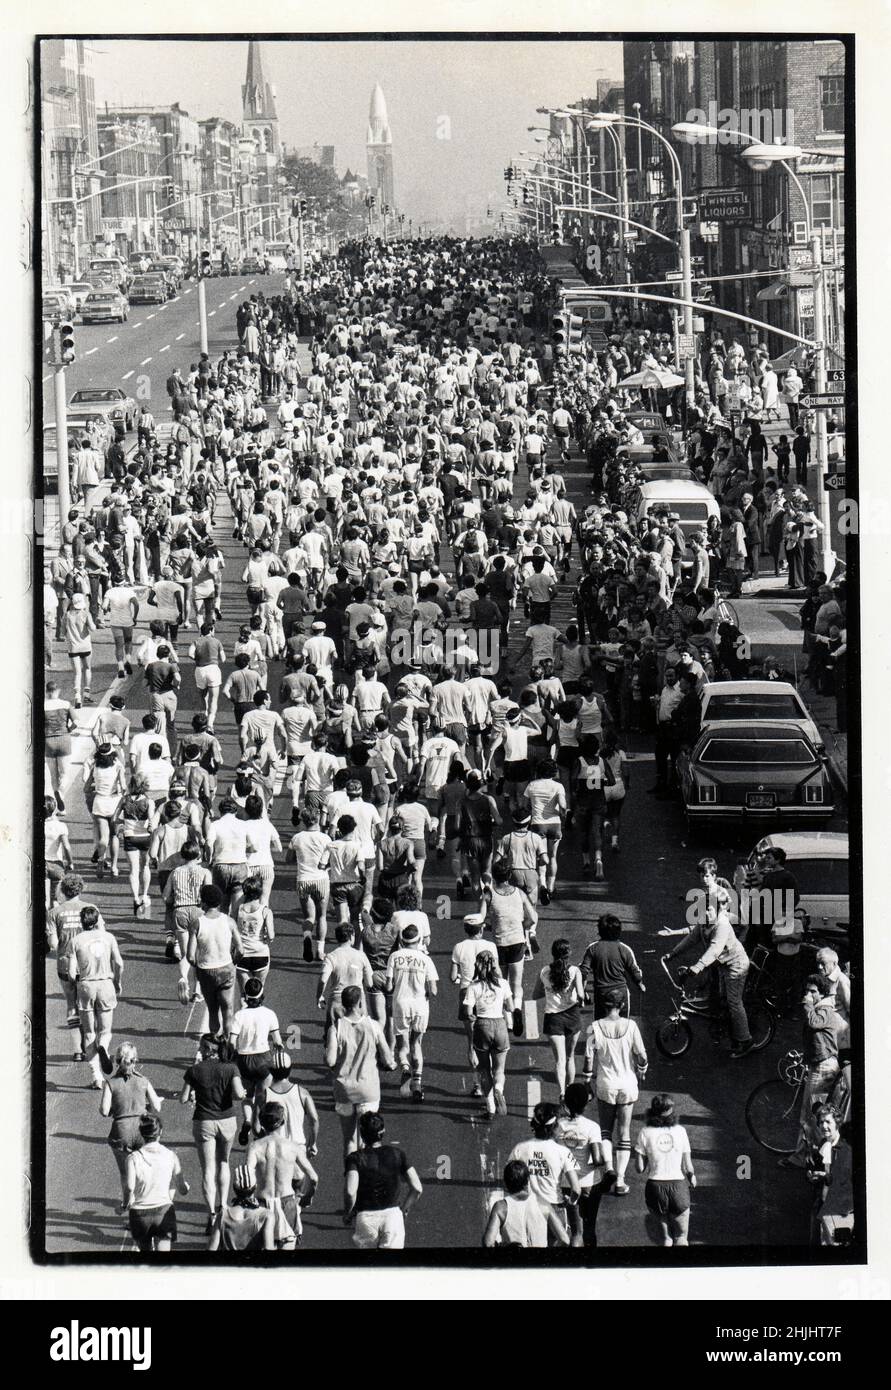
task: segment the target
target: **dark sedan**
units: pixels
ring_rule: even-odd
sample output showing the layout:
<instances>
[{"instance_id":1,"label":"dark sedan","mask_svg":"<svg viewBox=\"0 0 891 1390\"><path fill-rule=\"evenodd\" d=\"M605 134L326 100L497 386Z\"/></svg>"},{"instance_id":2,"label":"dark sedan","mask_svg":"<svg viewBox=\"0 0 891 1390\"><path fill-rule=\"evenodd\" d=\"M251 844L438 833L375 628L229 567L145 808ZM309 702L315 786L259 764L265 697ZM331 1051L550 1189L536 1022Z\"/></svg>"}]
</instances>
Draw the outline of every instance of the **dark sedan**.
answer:
<instances>
[{"instance_id":1,"label":"dark sedan","mask_svg":"<svg viewBox=\"0 0 891 1390\"><path fill-rule=\"evenodd\" d=\"M772 826L817 825L830 819L834 813L832 785L826 759L800 727L777 721L744 722L725 721L704 728L692 749L679 755L677 768L688 825L737 823L768 824Z\"/></svg>"}]
</instances>

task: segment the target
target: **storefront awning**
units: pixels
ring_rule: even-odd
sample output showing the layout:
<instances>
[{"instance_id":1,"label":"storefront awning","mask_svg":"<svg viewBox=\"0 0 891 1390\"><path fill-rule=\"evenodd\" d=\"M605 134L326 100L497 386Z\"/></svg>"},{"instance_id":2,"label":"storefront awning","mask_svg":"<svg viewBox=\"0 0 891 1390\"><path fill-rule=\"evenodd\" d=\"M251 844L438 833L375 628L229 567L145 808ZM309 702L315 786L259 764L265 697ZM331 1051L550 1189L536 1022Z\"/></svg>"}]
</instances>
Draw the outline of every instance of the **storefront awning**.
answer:
<instances>
[{"instance_id":1,"label":"storefront awning","mask_svg":"<svg viewBox=\"0 0 891 1390\"><path fill-rule=\"evenodd\" d=\"M758 291L755 298L760 302L770 302L785 298L788 291L788 284L786 280L781 279L770 283L766 286Z\"/></svg>"}]
</instances>

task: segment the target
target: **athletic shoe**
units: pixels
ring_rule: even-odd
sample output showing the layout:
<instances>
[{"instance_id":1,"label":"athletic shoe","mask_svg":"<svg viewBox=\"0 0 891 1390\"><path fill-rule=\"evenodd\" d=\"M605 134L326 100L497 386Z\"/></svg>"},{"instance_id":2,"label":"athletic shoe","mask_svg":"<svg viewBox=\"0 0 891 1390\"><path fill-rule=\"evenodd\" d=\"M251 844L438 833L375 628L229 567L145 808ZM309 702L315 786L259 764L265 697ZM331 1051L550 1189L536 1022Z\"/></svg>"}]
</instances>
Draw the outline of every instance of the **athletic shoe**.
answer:
<instances>
[{"instance_id":1,"label":"athletic shoe","mask_svg":"<svg viewBox=\"0 0 891 1390\"><path fill-rule=\"evenodd\" d=\"M55 797L58 811L61 813L65 813L65 804L60 792L57 792Z\"/></svg>"},{"instance_id":2,"label":"athletic shoe","mask_svg":"<svg viewBox=\"0 0 891 1390\"><path fill-rule=\"evenodd\" d=\"M478 1082L473 1085L470 1095L475 1098L481 1098L483 1094L482 1088L479 1082Z\"/></svg>"},{"instance_id":3,"label":"athletic shoe","mask_svg":"<svg viewBox=\"0 0 891 1390\"><path fill-rule=\"evenodd\" d=\"M303 961L309 963L313 961L313 952L312 939L310 936L306 935L303 940Z\"/></svg>"},{"instance_id":4,"label":"athletic shoe","mask_svg":"<svg viewBox=\"0 0 891 1390\"><path fill-rule=\"evenodd\" d=\"M90 1089L98 1090L102 1090L103 1086L103 1082L101 1080L94 1076L90 1083Z\"/></svg>"},{"instance_id":5,"label":"athletic shoe","mask_svg":"<svg viewBox=\"0 0 891 1390\"><path fill-rule=\"evenodd\" d=\"M101 1044L97 1046L97 1053L103 1073L110 1076L115 1068L105 1048Z\"/></svg>"},{"instance_id":6,"label":"athletic shoe","mask_svg":"<svg viewBox=\"0 0 891 1390\"><path fill-rule=\"evenodd\" d=\"M463 901L465 892L464 885L462 880L457 880L456 887L456 896L459 901Z\"/></svg>"},{"instance_id":7,"label":"athletic shoe","mask_svg":"<svg viewBox=\"0 0 891 1390\"><path fill-rule=\"evenodd\" d=\"M523 1035L523 1015L521 1007L513 1009L513 1032L515 1036L519 1037Z\"/></svg>"},{"instance_id":8,"label":"athletic shoe","mask_svg":"<svg viewBox=\"0 0 891 1390\"><path fill-rule=\"evenodd\" d=\"M67 1012L66 1024L69 1028L73 1028L79 1026L79 1017L77 1009L72 1009Z\"/></svg>"},{"instance_id":9,"label":"athletic shoe","mask_svg":"<svg viewBox=\"0 0 891 1390\"><path fill-rule=\"evenodd\" d=\"M412 1077L411 1073L408 1069L404 1069L401 1076L399 1090L400 1094L403 1098L407 1098L411 1091L411 1087Z\"/></svg>"},{"instance_id":10,"label":"athletic shoe","mask_svg":"<svg viewBox=\"0 0 891 1390\"><path fill-rule=\"evenodd\" d=\"M540 886L539 894L542 905L548 905L551 900L551 891L545 886Z\"/></svg>"},{"instance_id":11,"label":"athletic shoe","mask_svg":"<svg viewBox=\"0 0 891 1390\"><path fill-rule=\"evenodd\" d=\"M505 1097L503 1091L496 1088L494 1091L494 1096L495 1108L497 1113L503 1115L507 1115L507 1106Z\"/></svg>"},{"instance_id":12,"label":"athletic shoe","mask_svg":"<svg viewBox=\"0 0 891 1390\"><path fill-rule=\"evenodd\" d=\"M411 1097L413 1102L417 1104L424 1103L425 1095L422 1087L419 1086L411 1092Z\"/></svg>"},{"instance_id":13,"label":"athletic shoe","mask_svg":"<svg viewBox=\"0 0 891 1390\"><path fill-rule=\"evenodd\" d=\"M617 1181L613 1191L614 1195L619 1196L623 1196L628 1195L630 1189L628 1185L624 1183L619 1183Z\"/></svg>"},{"instance_id":14,"label":"athletic shoe","mask_svg":"<svg viewBox=\"0 0 891 1390\"><path fill-rule=\"evenodd\" d=\"M596 860L594 868L594 876L596 880L603 880L604 876L604 868L601 860Z\"/></svg>"},{"instance_id":15,"label":"athletic shoe","mask_svg":"<svg viewBox=\"0 0 891 1390\"><path fill-rule=\"evenodd\" d=\"M122 680L125 676L125 669L120 665L117 669L117 678Z\"/></svg>"},{"instance_id":16,"label":"athletic shoe","mask_svg":"<svg viewBox=\"0 0 891 1390\"><path fill-rule=\"evenodd\" d=\"M750 1039L748 1041L740 1044L734 1044L731 1049L730 1055L732 1059L737 1059L745 1056L754 1050L754 1042Z\"/></svg>"},{"instance_id":17,"label":"athletic shoe","mask_svg":"<svg viewBox=\"0 0 891 1390\"><path fill-rule=\"evenodd\" d=\"M125 661L124 666L124 670L127 675L132 675L133 671L132 665L129 661Z\"/></svg>"},{"instance_id":18,"label":"athletic shoe","mask_svg":"<svg viewBox=\"0 0 891 1390\"><path fill-rule=\"evenodd\" d=\"M612 850L618 852L620 848L618 835L614 835L611 840L611 846Z\"/></svg>"},{"instance_id":19,"label":"athletic shoe","mask_svg":"<svg viewBox=\"0 0 891 1390\"><path fill-rule=\"evenodd\" d=\"M195 1002L200 1003L204 1002L204 997L200 986L196 986L191 995L191 1002Z\"/></svg>"},{"instance_id":20,"label":"athletic shoe","mask_svg":"<svg viewBox=\"0 0 891 1390\"><path fill-rule=\"evenodd\" d=\"M171 937L167 939L165 946L165 959L172 962L176 959L175 952L175 948L176 944L174 939Z\"/></svg>"},{"instance_id":21,"label":"athletic shoe","mask_svg":"<svg viewBox=\"0 0 891 1390\"><path fill-rule=\"evenodd\" d=\"M82 1062L85 1060L85 1056L84 1052L80 1048L73 1053L73 1062Z\"/></svg>"}]
</instances>

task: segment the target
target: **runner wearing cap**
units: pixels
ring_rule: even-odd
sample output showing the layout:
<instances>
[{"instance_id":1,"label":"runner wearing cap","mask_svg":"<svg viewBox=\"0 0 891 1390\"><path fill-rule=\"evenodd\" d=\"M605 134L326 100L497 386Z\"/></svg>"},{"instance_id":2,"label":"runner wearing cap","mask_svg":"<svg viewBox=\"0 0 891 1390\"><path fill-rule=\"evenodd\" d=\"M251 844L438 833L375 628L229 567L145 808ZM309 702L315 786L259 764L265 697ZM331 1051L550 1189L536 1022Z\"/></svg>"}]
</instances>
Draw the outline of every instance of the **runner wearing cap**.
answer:
<instances>
[{"instance_id":1,"label":"runner wearing cap","mask_svg":"<svg viewBox=\"0 0 891 1390\"><path fill-rule=\"evenodd\" d=\"M512 816L512 830L498 842L497 855L506 860L511 870L510 882L521 888L533 906L537 906L540 887L546 887L546 875L548 864L548 855L545 841L541 835L530 830L531 816L528 810L516 809Z\"/></svg>"},{"instance_id":2,"label":"runner wearing cap","mask_svg":"<svg viewBox=\"0 0 891 1390\"><path fill-rule=\"evenodd\" d=\"M232 1197L216 1213L208 1245L209 1252L223 1251L227 1253L250 1253L275 1250L275 1216L271 1209L260 1204L256 1195L256 1181L247 1165L239 1165L232 1174Z\"/></svg>"},{"instance_id":3,"label":"runner wearing cap","mask_svg":"<svg viewBox=\"0 0 891 1390\"><path fill-rule=\"evenodd\" d=\"M432 959L421 947L419 928L411 922L400 933L400 944L390 956L387 964L386 987L391 997L397 1058L402 1068L400 1094L418 1104L424 1101L422 1043L429 1021L429 1000L437 994L438 973Z\"/></svg>"}]
</instances>

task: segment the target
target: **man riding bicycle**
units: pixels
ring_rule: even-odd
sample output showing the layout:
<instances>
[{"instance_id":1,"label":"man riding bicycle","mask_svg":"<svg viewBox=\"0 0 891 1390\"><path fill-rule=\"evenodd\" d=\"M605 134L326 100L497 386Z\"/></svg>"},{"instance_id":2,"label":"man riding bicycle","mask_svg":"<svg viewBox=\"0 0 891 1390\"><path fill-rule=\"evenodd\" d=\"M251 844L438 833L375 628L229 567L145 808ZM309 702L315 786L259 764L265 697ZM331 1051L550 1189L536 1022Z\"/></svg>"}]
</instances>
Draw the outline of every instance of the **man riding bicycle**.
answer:
<instances>
[{"instance_id":1,"label":"man riding bicycle","mask_svg":"<svg viewBox=\"0 0 891 1390\"><path fill-rule=\"evenodd\" d=\"M720 984L728 1011L732 1044L731 1057L738 1058L752 1050L753 1043L743 997L749 966L748 956L735 934L728 915L730 896L726 889L718 887L710 897L705 909L706 922L688 937L684 937L669 955L668 961L697 942L707 942L705 951L693 965L678 969L679 980L689 975L697 976L714 963L718 970Z\"/></svg>"}]
</instances>

